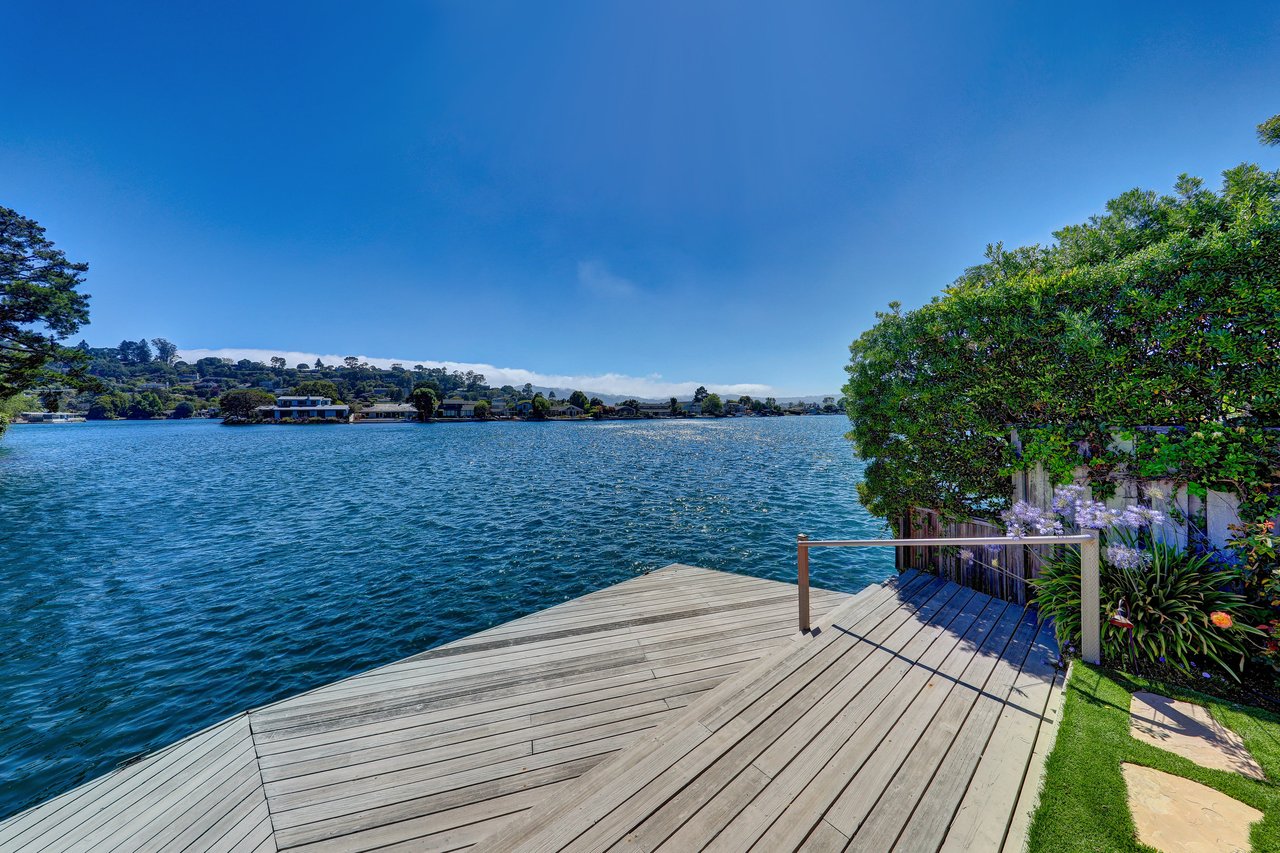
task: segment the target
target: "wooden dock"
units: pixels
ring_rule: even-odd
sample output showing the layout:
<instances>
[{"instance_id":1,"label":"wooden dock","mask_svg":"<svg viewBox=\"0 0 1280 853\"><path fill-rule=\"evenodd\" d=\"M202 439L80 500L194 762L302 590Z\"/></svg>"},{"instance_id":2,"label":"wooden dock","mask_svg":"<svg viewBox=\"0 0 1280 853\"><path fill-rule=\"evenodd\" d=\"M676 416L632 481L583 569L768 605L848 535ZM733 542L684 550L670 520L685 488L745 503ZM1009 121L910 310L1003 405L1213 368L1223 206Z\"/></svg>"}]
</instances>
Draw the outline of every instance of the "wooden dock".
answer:
<instances>
[{"instance_id":1,"label":"wooden dock","mask_svg":"<svg viewBox=\"0 0 1280 853\"><path fill-rule=\"evenodd\" d=\"M412 657L233 718L1 823L0 851L177 851L592 850L1018 849L1060 684L1051 634L1027 611L935 578L911 573L853 596L814 590L813 605L819 628L812 636L794 633L796 589L788 584L684 566L671 566Z\"/></svg>"}]
</instances>

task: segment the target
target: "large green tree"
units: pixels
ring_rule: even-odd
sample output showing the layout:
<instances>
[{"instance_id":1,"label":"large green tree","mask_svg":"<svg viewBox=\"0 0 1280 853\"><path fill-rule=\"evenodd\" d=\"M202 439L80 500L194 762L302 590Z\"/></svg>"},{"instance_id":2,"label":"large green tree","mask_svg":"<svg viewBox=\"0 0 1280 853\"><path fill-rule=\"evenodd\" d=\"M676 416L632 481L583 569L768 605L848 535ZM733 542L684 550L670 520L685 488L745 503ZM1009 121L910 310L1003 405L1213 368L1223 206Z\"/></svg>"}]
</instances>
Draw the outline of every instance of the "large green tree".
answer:
<instances>
[{"instance_id":1,"label":"large green tree","mask_svg":"<svg viewBox=\"0 0 1280 853\"><path fill-rule=\"evenodd\" d=\"M308 380L300 383L293 388L293 394L300 396L309 396L327 398L334 402L343 402L340 391L336 384L328 380Z\"/></svg>"},{"instance_id":2,"label":"large green tree","mask_svg":"<svg viewBox=\"0 0 1280 853\"><path fill-rule=\"evenodd\" d=\"M151 419L163 417L165 413L165 406L162 400L153 392L144 392L135 396L128 408L127 415L128 419Z\"/></svg>"},{"instance_id":3,"label":"large green tree","mask_svg":"<svg viewBox=\"0 0 1280 853\"><path fill-rule=\"evenodd\" d=\"M124 417L129 407L129 399L124 393L112 392L97 397L88 410L87 418L91 420L109 420Z\"/></svg>"},{"instance_id":4,"label":"large green tree","mask_svg":"<svg viewBox=\"0 0 1280 853\"><path fill-rule=\"evenodd\" d=\"M224 417L250 418L254 416L256 408L260 406L269 406L275 403L274 396L262 389L236 389L225 392L219 399L219 407Z\"/></svg>"},{"instance_id":5,"label":"large green tree","mask_svg":"<svg viewBox=\"0 0 1280 853\"><path fill-rule=\"evenodd\" d=\"M586 394L579 390L574 390L568 399L570 404L582 409L586 410L590 404L590 400Z\"/></svg>"},{"instance_id":6,"label":"large green tree","mask_svg":"<svg viewBox=\"0 0 1280 853\"><path fill-rule=\"evenodd\" d=\"M19 394L6 398L0 398L0 432L3 432L3 424L15 419L21 412L38 410L39 402L36 398L26 394Z\"/></svg>"},{"instance_id":7,"label":"large green tree","mask_svg":"<svg viewBox=\"0 0 1280 853\"><path fill-rule=\"evenodd\" d=\"M44 384L75 387L91 387L94 383L83 374L88 360L82 351L62 346L58 341L76 332L88 320L88 295L78 290L88 269L87 264L71 262L45 235L45 231L39 224L9 208L0 206L0 398L6 398Z\"/></svg>"},{"instance_id":8,"label":"large green tree","mask_svg":"<svg viewBox=\"0 0 1280 853\"><path fill-rule=\"evenodd\" d=\"M420 383L414 387L409 396L409 401L417 411L420 421L426 421L434 414L438 401L436 390L432 385L425 383Z\"/></svg>"},{"instance_id":9,"label":"large green tree","mask_svg":"<svg viewBox=\"0 0 1280 853\"><path fill-rule=\"evenodd\" d=\"M1221 191L1208 191L1199 180L1182 175L1171 195L1133 189L1108 202L1105 213L1056 232L1053 246L989 247L986 262L967 271L930 303L907 313L894 304L852 345L845 396L854 442L868 462L862 492L864 503L876 514L896 517L912 506L931 507L961 515L990 514L1009 500L1008 470L1019 462L1009 440L1011 425L1025 425L1027 435L1043 436L1052 426L1056 442L1085 450L1085 458L1103 453L1111 427L1215 424L1227 419L1245 430L1280 425L1280 174L1247 164L1225 172Z\"/></svg>"},{"instance_id":10,"label":"large green tree","mask_svg":"<svg viewBox=\"0 0 1280 853\"><path fill-rule=\"evenodd\" d=\"M718 416L723 414L724 408L723 403L719 395L714 393L709 393L702 399L702 412L705 414Z\"/></svg>"},{"instance_id":11,"label":"large green tree","mask_svg":"<svg viewBox=\"0 0 1280 853\"><path fill-rule=\"evenodd\" d=\"M173 365L177 360L177 346L163 337L151 338L151 342L155 349L155 360L159 361L167 365ZM284 367L283 362L279 367Z\"/></svg>"}]
</instances>

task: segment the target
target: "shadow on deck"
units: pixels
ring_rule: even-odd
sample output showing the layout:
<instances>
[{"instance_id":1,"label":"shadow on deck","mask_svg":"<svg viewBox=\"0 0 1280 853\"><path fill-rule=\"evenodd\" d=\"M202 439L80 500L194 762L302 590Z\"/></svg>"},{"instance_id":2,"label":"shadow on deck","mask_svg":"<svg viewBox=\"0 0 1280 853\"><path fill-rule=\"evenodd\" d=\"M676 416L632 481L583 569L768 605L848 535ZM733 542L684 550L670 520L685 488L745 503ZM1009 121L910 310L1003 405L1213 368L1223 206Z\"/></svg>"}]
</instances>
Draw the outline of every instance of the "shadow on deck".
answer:
<instances>
[{"instance_id":1,"label":"shadow on deck","mask_svg":"<svg viewBox=\"0 0 1280 853\"><path fill-rule=\"evenodd\" d=\"M234 718L1 823L0 850L459 850L724 849L1017 850L1039 776L1034 757L1045 750L1054 698L1060 691L1052 634L1023 609L944 581L911 573L853 596L814 591L814 611L827 614L812 636L794 633L795 586L685 566L672 566L389 665Z\"/></svg>"}]
</instances>

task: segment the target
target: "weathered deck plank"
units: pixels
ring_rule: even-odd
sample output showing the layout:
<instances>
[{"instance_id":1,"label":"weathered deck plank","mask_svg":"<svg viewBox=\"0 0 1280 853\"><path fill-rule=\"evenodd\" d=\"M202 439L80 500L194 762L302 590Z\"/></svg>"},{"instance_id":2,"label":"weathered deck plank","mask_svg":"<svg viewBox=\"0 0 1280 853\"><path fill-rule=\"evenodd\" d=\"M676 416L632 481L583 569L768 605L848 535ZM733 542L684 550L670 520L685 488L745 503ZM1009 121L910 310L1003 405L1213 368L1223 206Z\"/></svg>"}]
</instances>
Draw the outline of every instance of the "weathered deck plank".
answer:
<instances>
[{"instance_id":1,"label":"weathered deck plank","mask_svg":"<svg viewBox=\"0 0 1280 853\"><path fill-rule=\"evenodd\" d=\"M190 737L162 751L21 814L0 825L0 851L91 851L104 850L149 851L178 849L196 851L274 849L268 817L267 804L257 767L248 719L243 714Z\"/></svg>"},{"instance_id":2,"label":"weathered deck plank","mask_svg":"<svg viewBox=\"0 0 1280 853\"><path fill-rule=\"evenodd\" d=\"M794 637L795 587L771 581L677 564L239 716L1 823L0 851L129 850L277 850L459 849L478 841L655 728L695 700ZM851 596L815 590L815 610L822 614Z\"/></svg>"},{"instance_id":3,"label":"weathered deck plank","mask_svg":"<svg viewBox=\"0 0 1280 853\"><path fill-rule=\"evenodd\" d=\"M674 567L491 630L395 665L381 677L364 676L252 714L255 735L260 744L278 842L285 848L364 850L433 836L454 841L481 836L478 829L462 830L480 821L451 825L458 815L473 815L489 798L503 798L570 780L640 738L673 714L687 694L702 694L794 636L794 587L687 567ZM484 818L486 834L532 803ZM818 606L828 608L849 597L823 592ZM628 594L642 592L647 600L639 604Z\"/></svg>"},{"instance_id":4,"label":"weathered deck plank","mask_svg":"<svg viewBox=\"0 0 1280 853\"><path fill-rule=\"evenodd\" d=\"M1035 792L1034 774L1061 684L1051 632L1022 609L950 583L912 572L852 596L814 590L815 632L795 634L795 587L786 584L677 565L494 627L426 652L248 712L0 823L0 853L95 850L295 851L520 850L878 850L995 849L1017 841Z\"/></svg>"},{"instance_id":5,"label":"weathered deck plank","mask_svg":"<svg viewBox=\"0 0 1280 853\"><path fill-rule=\"evenodd\" d=\"M885 593L864 596L837 609L826 630L709 691L635 747L596 768L553 802L540 803L477 846L484 851L728 851L1000 849L1026 784L1022 781L1044 726L1049 696L1058 683L1051 628L1036 623L1033 612L936 579L914 578Z\"/></svg>"}]
</instances>

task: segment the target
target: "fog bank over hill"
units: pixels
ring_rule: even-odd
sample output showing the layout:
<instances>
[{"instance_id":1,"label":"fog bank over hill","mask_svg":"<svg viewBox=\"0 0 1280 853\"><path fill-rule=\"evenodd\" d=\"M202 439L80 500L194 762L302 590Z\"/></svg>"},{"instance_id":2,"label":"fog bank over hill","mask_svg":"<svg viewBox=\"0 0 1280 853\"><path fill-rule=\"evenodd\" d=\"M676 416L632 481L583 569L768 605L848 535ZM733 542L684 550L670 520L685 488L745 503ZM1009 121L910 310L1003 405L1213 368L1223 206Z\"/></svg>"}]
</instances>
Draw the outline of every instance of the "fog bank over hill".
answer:
<instances>
[{"instance_id":1,"label":"fog bank over hill","mask_svg":"<svg viewBox=\"0 0 1280 853\"><path fill-rule=\"evenodd\" d=\"M347 356L353 355L361 361L386 370L396 364L410 369L417 365L454 371L483 373L490 386L512 385L518 387L530 384L547 395L554 390L559 397L578 389L612 404L624 399L665 400L673 396L683 399L689 399L700 385L724 397L736 398L745 394L756 398L775 397L781 402L804 399L811 401L838 394L820 392L798 396L793 389L778 389L762 383L721 383L705 380L669 381L658 373L640 377L614 373L573 375L543 373L522 368L500 367L489 364L406 358L382 358L350 353L341 355L257 348L180 348L179 357L191 363L205 357L226 358L236 361L246 359L267 363L271 357L283 357L290 366L301 364L312 365L318 359L326 365L340 365Z\"/></svg>"}]
</instances>

